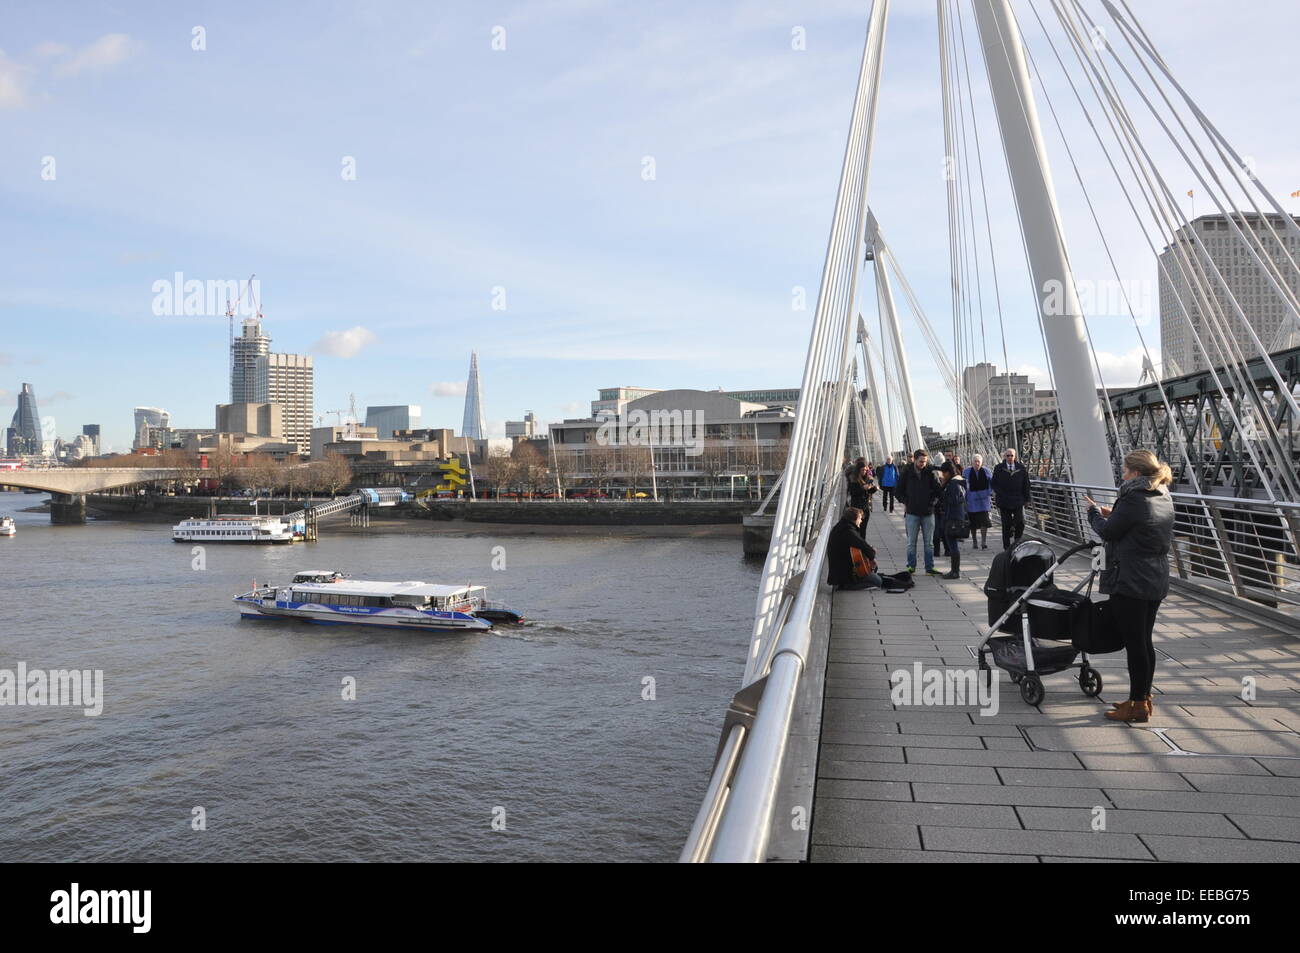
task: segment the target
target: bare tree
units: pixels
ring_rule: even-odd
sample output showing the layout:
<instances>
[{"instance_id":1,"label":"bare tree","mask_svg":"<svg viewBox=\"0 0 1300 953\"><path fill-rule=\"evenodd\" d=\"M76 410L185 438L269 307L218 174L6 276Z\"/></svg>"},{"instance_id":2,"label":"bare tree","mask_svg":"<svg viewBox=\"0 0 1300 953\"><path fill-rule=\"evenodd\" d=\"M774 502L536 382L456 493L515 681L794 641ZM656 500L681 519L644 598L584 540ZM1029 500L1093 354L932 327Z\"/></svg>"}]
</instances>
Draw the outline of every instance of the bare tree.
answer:
<instances>
[{"instance_id":1,"label":"bare tree","mask_svg":"<svg viewBox=\"0 0 1300 953\"><path fill-rule=\"evenodd\" d=\"M697 468L708 480L710 492L710 500L714 499L717 481L728 470L728 457L724 449L715 446L704 449L697 459Z\"/></svg>"},{"instance_id":2,"label":"bare tree","mask_svg":"<svg viewBox=\"0 0 1300 953\"><path fill-rule=\"evenodd\" d=\"M501 498L503 488L509 486L514 479L516 467L509 451L499 447L491 450L482 466L482 472L489 485L494 489L496 498Z\"/></svg>"},{"instance_id":3,"label":"bare tree","mask_svg":"<svg viewBox=\"0 0 1300 953\"><path fill-rule=\"evenodd\" d=\"M336 496L340 490L346 487L352 482L354 474L351 462L347 457L336 453L327 453L319 463L318 475L320 488L330 496Z\"/></svg>"}]
</instances>

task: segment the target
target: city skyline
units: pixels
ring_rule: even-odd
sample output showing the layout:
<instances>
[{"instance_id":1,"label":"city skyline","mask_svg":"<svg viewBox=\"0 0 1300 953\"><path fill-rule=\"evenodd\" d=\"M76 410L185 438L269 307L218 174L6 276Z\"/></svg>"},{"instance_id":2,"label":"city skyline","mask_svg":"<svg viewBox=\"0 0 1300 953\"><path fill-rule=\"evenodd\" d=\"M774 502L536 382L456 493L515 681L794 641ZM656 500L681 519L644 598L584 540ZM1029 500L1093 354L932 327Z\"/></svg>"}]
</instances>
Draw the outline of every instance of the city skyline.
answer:
<instances>
[{"instance_id":1,"label":"city skyline","mask_svg":"<svg viewBox=\"0 0 1300 953\"><path fill-rule=\"evenodd\" d=\"M0 170L11 226L0 240L10 272L0 292L7 332L0 353L0 413L12 409L17 381L33 380L65 440L87 419L102 422L104 448L129 446L129 408L166 405L180 427L207 424L228 365L224 299L196 315L152 313L158 281L238 282L257 272L263 310L282 350L315 357L318 406L422 404L430 421L455 424L463 397L463 355L473 342L484 364L487 431L496 437L527 408L546 423L581 413L590 389L642 380L660 387L740 388L798 383L788 355L805 350L867 8L856 3L791 4L758 11L739 4L630 13L598 2L560 4L542 17L520 3L487 17L465 4L434 14L414 4L295 25L296 44L280 47L281 15L243 3L202 15L206 48L192 49L193 17L158 8L89 11L74 27L36 7L10 27L0 68L0 118L10 139ZM946 325L948 290L933 8L899 2L892 24L871 200L932 319ZM1283 195L1300 182L1300 130L1269 119L1296 105L1284 29L1244 37L1224 8L1198 1L1153 24L1163 53L1212 118L1251 155L1262 179ZM1023 287L1011 205L995 194L1007 303L1007 358L990 345L987 359L1049 384ZM1064 156L1049 142L1077 273L1097 282L1109 276ZM1136 384L1141 358L1128 317L1096 318L1106 385ZM941 431L955 423L939 373L921 360L913 371L920 416ZM1155 258L1137 233L1114 240L1125 278L1155 286ZM259 105L236 135L241 148L211 155L216 116L245 115L248 101ZM1107 222L1125 223L1114 196L1095 196ZM1259 4L1258 21L1287 23L1286 6ZM1081 170L1099 183L1106 171L1081 149ZM509 34L505 50L493 50L490 31L500 22ZM926 344L908 323L908 352L924 356ZM1194 52L1211 39L1222 55L1207 61ZM806 311L791 308L793 288L805 289ZM1147 342L1158 348L1158 319L1146 323ZM793 27L806 31L805 49L791 49ZM292 116L292 143L277 133Z\"/></svg>"}]
</instances>

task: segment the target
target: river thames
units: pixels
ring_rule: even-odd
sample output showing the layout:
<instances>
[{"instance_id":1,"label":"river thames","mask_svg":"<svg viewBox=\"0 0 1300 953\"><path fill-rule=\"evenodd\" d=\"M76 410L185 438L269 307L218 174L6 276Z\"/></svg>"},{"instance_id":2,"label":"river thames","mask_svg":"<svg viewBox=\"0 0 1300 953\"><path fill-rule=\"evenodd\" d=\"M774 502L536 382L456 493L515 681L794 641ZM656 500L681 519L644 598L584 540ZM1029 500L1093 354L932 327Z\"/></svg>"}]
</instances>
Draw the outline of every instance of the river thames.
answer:
<instances>
[{"instance_id":1,"label":"river thames","mask_svg":"<svg viewBox=\"0 0 1300 953\"><path fill-rule=\"evenodd\" d=\"M761 564L741 559L739 534L604 532L498 534L489 527L464 532L417 523L354 532L323 525L319 543L269 547L209 545L200 569L190 546L172 543L168 523L94 521L84 526L51 526L45 514L20 512L44 497L0 492L0 513L16 517L18 535L0 539L0 569L5 586L0 668L103 670L103 714L92 718L71 707L0 707L0 859L12 861L675 860L703 793L726 702L739 686ZM241 619L230 598L258 581L281 581L304 568L337 569L359 578L486 584L492 597L524 612L532 623L477 635L440 635ZM505 570L492 570L494 547L504 547ZM344 680L356 679L356 700L344 699ZM199 807L207 829L194 830Z\"/></svg>"}]
</instances>

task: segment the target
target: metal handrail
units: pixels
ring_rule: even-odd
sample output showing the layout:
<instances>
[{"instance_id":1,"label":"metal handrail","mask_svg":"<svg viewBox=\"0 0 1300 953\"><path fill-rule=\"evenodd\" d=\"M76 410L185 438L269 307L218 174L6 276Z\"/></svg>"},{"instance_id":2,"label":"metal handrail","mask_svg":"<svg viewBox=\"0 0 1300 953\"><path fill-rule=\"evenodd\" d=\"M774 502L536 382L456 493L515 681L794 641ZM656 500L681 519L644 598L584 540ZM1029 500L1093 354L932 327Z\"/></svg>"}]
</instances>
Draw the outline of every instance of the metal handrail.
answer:
<instances>
[{"instance_id":1,"label":"metal handrail","mask_svg":"<svg viewBox=\"0 0 1300 953\"><path fill-rule=\"evenodd\" d=\"M820 506L822 520L795 595L779 627L772 658L764 679L755 683L762 691L749 723L733 722L724 736L705 797L680 858L681 862L762 862L769 838L775 798L786 749L792 713L811 644L813 611L821 588L828 538L834 523L837 480L828 487Z\"/></svg>"},{"instance_id":2,"label":"metal handrail","mask_svg":"<svg viewBox=\"0 0 1300 953\"><path fill-rule=\"evenodd\" d=\"M1300 617L1300 502L1256 500L1172 491L1175 508L1174 538L1169 556L1172 573L1183 582L1218 597L1225 594L1249 599ZM1032 483L1034 498L1027 508L1026 528L1073 541L1084 542L1093 538L1081 497L1084 492L1101 502L1115 497L1115 488L1035 479Z\"/></svg>"}]
</instances>

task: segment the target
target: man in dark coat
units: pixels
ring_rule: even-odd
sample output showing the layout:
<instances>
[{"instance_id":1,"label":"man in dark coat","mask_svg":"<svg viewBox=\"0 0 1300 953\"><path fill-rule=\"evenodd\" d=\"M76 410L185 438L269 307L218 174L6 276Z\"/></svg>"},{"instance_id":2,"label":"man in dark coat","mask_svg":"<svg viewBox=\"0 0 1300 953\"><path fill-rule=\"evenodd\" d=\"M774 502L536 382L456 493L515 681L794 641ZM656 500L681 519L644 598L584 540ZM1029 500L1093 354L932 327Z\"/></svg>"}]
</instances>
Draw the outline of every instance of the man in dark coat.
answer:
<instances>
[{"instance_id":1,"label":"man in dark coat","mask_svg":"<svg viewBox=\"0 0 1300 953\"><path fill-rule=\"evenodd\" d=\"M882 578L876 573L869 573L863 577L858 577L854 573L851 549L858 548L866 559L874 560L876 552L864 539L859 530L863 517L863 511L854 507L849 507L844 510L841 520L832 528L827 544L826 561L828 569L827 583L835 588L852 590L874 588L881 588Z\"/></svg>"},{"instance_id":2,"label":"man in dark coat","mask_svg":"<svg viewBox=\"0 0 1300 953\"><path fill-rule=\"evenodd\" d=\"M913 463L901 469L896 487L896 497L904 505L908 571L915 573L917 554L917 537L921 536L925 569L928 574L935 575L940 574L934 567L933 535L935 524L935 507L941 492L936 469L929 464L927 451L920 449L913 454Z\"/></svg>"},{"instance_id":3,"label":"man in dark coat","mask_svg":"<svg viewBox=\"0 0 1300 953\"><path fill-rule=\"evenodd\" d=\"M1010 549L1024 535L1024 507L1032 501L1032 490L1027 469L1017 462L1017 454L1015 448L1008 448L1004 453L1003 461L994 468L991 484L994 501L1000 511L1004 549Z\"/></svg>"}]
</instances>

